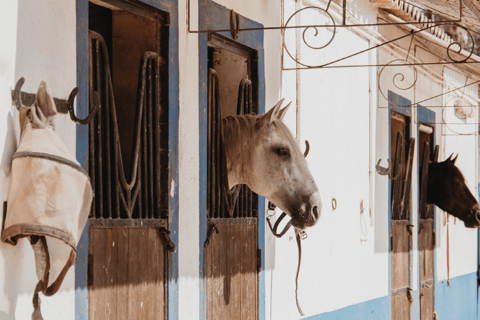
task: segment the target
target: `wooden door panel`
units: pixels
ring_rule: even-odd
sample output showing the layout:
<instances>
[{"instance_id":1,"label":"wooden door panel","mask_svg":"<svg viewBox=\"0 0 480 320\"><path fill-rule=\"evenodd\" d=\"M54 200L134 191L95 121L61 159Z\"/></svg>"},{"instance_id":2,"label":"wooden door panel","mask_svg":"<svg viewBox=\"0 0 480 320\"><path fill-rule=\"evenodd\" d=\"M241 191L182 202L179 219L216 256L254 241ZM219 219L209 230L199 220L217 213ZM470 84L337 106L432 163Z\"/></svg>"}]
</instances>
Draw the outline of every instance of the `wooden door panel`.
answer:
<instances>
[{"instance_id":1,"label":"wooden door panel","mask_svg":"<svg viewBox=\"0 0 480 320\"><path fill-rule=\"evenodd\" d=\"M205 252L207 284L207 312L209 320L224 319L253 320L258 318L257 312L258 290L257 259L257 225L218 225L219 234L214 234Z\"/></svg>"},{"instance_id":2,"label":"wooden door panel","mask_svg":"<svg viewBox=\"0 0 480 320\"><path fill-rule=\"evenodd\" d=\"M410 319L410 302L409 300L406 292L396 295L392 296L392 315L391 319L394 320L403 320Z\"/></svg>"},{"instance_id":3,"label":"wooden door panel","mask_svg":"<svg viewBox=\"0 0 480 320\"><path fill-rule=\"evenodd\" d=\"M392 290L407 287L410 285L410 235L407 228L409 221L405 220L396 220L392 222L391 228L392 238L392 251L391 256L392 274L391 278Z\"/></svg>"},{"instance_id":4,"label":"wooden door panel","mask_svg":"<svg viewBox=\"0 0 480 320\"><path fill-rule=\"evenodd\" d=\"M157 319L164 319L165 311L164 298L165 294L164 281L164 245L157 234L155 228L91 228L89 249L91 257L91 266L93 274L89 288L89 319L126 319L130 320Z\"/></svg>"},{"instance_id":5,"label":"wooden door panel","mask_svg":"<svg viewBox=\"0 0 480 320\"><path fill-rule=\"evenodd\" d=\"M423 320L434 320L434 289L433 280L429 285L425 285L426 283L422 284L421 288L420 303L421 308L420 309L421 314L420 315L420 319Z\"/></svg>"},{"instance_id":6,"label":"wooden door panel","mask_svg":"<svg viewBox=\"0 0 480 320\"><path fill-rule=\"evenodd\" d=\"M420 272L420 298L421 320L429 319L428 320L433 319L434 305L434 235L434 219L420 219L419 246Z\"/></svg>"}]
</instances>

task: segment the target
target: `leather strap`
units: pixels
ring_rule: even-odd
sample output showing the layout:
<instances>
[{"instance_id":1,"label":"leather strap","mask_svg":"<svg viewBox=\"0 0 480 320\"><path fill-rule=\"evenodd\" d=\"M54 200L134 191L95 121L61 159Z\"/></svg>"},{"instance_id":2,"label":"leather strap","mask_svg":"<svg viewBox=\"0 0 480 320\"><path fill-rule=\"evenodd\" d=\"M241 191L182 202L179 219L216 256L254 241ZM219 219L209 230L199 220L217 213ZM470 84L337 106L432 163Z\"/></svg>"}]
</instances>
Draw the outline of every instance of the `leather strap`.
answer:
<instances>
[{"instance_id":1,"label":"leather strap","mask_svg":"<svg viewBox=\"0 0 480 320\"><path fill-rule=\"evenodd\" d=\"M301 240L307 236L303 233L302 235L302 230L295 228L296 239L298 250L298 263L296 276L295 280L296 286L295 292L297 308L302 317L304 314L300 306L298 298L298 280L301 264L301 258L302 254L301 249ZM291 219L284 228L281 233L276 232L281 221L285 218L286 214L284 211L281 215L277 220L273 228L270 221L272 216L267 216L267 221L270 229L273 235L280 238L289 230L292 225ZM269 202L269 210L271 207L273 211L276 206Z\"/></svg>"}]
</instances>

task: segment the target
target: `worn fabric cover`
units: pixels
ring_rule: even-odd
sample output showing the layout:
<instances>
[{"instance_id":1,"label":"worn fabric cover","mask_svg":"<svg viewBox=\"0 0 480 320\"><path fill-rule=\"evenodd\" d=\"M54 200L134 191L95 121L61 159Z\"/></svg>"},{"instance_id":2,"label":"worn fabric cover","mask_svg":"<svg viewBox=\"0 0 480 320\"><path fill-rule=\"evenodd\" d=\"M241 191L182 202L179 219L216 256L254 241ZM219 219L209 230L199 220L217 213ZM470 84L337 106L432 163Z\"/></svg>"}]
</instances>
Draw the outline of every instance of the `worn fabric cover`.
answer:
<instances>
[{"instance_id":1,"label":"worn fabric cover","mask_svg":"<svg viewBox=\"0 0 480 320\"><path fill-rule=\"evenodd\" d=\"M49 297L57 292L69 268L74 264L76 257L76 247L86 223L91 205L93 193L88 176L55 133L55 117L57 113L53 98L50 94L45 82L41 82L37 94L35 104L30 107L22 107L20 111L20 119L21 135L18 149L13 159L7 202L7 213L1 240L15 246L19 238L28 237L35 254L36 273L39 280L33 298L34 310L33 319L42 319L39 306L38 291Z\"/></svg>"}]
</instances>

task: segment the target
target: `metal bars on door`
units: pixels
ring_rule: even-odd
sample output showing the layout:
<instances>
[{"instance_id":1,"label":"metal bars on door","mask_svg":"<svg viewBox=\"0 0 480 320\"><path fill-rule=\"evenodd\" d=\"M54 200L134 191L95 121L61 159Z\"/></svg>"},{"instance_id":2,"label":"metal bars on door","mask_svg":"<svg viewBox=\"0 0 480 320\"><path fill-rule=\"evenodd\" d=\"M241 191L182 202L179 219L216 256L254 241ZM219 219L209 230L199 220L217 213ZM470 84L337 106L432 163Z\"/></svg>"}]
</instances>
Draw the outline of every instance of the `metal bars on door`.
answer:
<instances>
[{"instance_id":1,"label":"metal bars on door","mask_svg":"<svg viewBox=\"0 0 480 320\"><path fill-rule=\"evenodd\" d=\"M162 219L161 198L162 193L161 182L162 166L166 165L162 157L161 140L159 92L159 55L154 52L145 52L140 63L137 97L130 161L127 173L125 169L120 138L117 114L114 97L108 52L104 39L100 34L90 31L89 36L90 100L94 92L98 92L101 100L101 106L93 122L90 126L89 143L89 172L95 193L95 198L90 217L98 219L120 219L124 220L153 219ZM128 226L125 221L121 226ZM127 181L126 175L130 176Z\"/></svg>"},{"instance_id":2,"label":"metal bars on door","mask_svg":"<svg viewBox=\"0 0 480 320\"><path fill-rule=\"evenodd\" d=\"M228 191L228 180L225 154L224 149L222 129L222 110L219 92L219 82L217 72L213 69L209 69L208 104L208 135L207 139L208 158L207 191L207 218L252 218L257 216L258 212L254 206L254 193L245 185L238 185ZM245 79L240 82L237 109L237 115L250 114L255 112L252 100L252 84L250 80Z\"/></svg>"}]
</instances>

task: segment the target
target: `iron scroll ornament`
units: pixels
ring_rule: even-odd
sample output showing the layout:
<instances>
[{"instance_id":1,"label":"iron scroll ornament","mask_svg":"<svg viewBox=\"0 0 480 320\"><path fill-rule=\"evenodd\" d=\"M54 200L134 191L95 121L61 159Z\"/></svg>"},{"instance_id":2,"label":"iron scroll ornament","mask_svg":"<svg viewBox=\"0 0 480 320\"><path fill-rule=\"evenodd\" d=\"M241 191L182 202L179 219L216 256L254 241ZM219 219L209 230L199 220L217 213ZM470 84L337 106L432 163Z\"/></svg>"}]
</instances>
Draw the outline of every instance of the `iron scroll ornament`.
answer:
<instances>
[{"instance_id":1,"label":"iron scroll ornament","mask_svg":"<svg viewBox=\"0 0 480 320\"><path fill-rule=\"evenodd\" d=\"M78 124L85 125L90 123L96 114L100 106L100 101L99 97L98 92L94 92L93 102L93 106L90 114L84 119L80 119L76 117L73 104L75 97L78 92L78 87L72 88L72 90L66 103L70 117L72 121ZM12 97L13 103L18 111L23 105L21 97L21 88L25 82L25 78L21 77L17 82L14 89Z\"/></svg>"}]
</instances>

